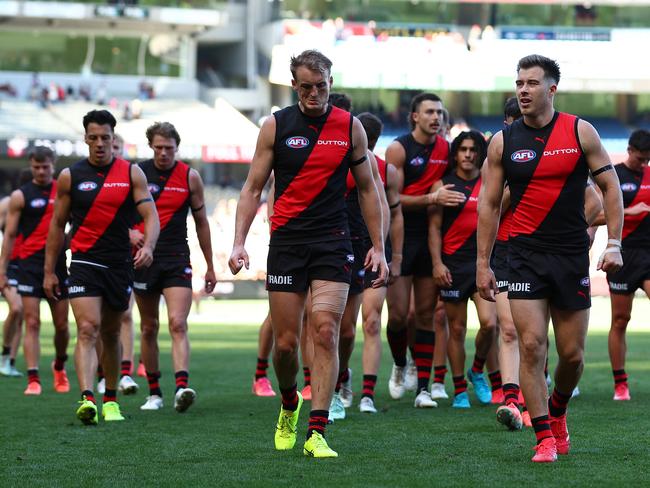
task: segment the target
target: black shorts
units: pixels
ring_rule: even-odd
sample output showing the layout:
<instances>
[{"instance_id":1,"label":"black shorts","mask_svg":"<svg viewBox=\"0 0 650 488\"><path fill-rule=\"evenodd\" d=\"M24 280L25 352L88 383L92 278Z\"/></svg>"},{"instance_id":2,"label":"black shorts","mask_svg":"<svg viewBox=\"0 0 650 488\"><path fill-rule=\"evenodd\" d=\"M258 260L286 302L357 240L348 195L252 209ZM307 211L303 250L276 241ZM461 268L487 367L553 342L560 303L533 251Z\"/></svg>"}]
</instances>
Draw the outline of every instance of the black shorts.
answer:
<instances>
[{"instance_id":1,"label":"black shorts","mask_svg":"<svg viewBox=\"0 0 650 488\"><path fill-rule=\"evenodd\" d=\"M447 258L443 255L443 262L450 272L452 276L452 286L447 288L439 288L441 302L462 302L466 301L474 295L477 291L476 284L476 263L475 259L460 260Z\"/></svg>"},{"instance_id":2,"label":"black shorts","mask_svg":"<svg viewBox=\"0 0 650 488\"><path fill-rule=\"evenodd\" d=\"M428 247L428 236L426 232L422 233L405 233L403 245L403 257L401 269L401 275L404 276L432 277L433 273L432 259Z\"/></svg>"},{"instance_id":3,"label":"black shorts","mask_svg":"<svg viewBox=\"0 0 650 488\"><path fill-rule=\"evenodd\" d=\"M517 246L511 243L508 247L509 272L508 277L508 299L548 299L552 305L560 309L569 310L579 310L586 309L591 306L590 293L589 263L588 253L570 255L545 253L535 251Z\"/></svg>"},{"instance_id":4,"label":"black shorts","mask_svg":"<svg viewBox=\"0 0 650 488\"><path fill-rule=\"evenodd\" d=\"M350 284L351 274L355 259L351 243L348 239L307 244L277 245L270 245L267 261L267 267L266 290L271 291L298 292L306 292L312 280L323 280Z\"/></svg>"},{"instance_id":5,"label":"black shorts","mask_svg":"<svg viewBox=\"0 0 650 488\"><path fill-rule=\"evenodd\" d=\"M504 292L508 290L508 275L509 271L508 262L508 245L507 241L496 241L491 259L491 266L495 276L499 292Z\"/></svg>"},{"instance_id":6,"label":"black shorts","mask_svg":"<svg viewBox=\"0 0 650 488\"><path fill-rule=\"evenodd\" d=\"M165 289L175 287L179 287L192 288L192 268L188 257L177 257L172 259L162 258L155 258L152 264L147 268L135 270L133 287L135 295L160 294Z\"/></svg>"},{"instance_id":7,"label":"black shorts","mask_svg":"<svg viewBox=\"0 0 650 488\"><path fill-rule=\"evenodd\" d=\"M14 260L9 262L7 269L7 274L6 272L8 282L8 286L17 288L19 279L19 265L18 261Z\"/></svg>"},{"instance_id":8,"label":"black shorts","mask_svg":"<svg viewBox=\"0 0 650 488\"><path fill-rule=\"evenodd\" d=\"M366 247L366 243L361 239L351 241L354 257L354 262L352 266L349 295L354 295L362 293L364 289L365 276L366 272L364 265L365 257L369 249Z\"/></svg>"},{"instance_id":9,"label":"black shorts","mask_svg":"<svg viewBox=\"0 0 650 488\"><path fill-rule=\"evenodd\" d=\"M132 290L133 276L133 270L131 264L109 267L91 264L81 263L73 261L70 267L68 282L68 295L70 299L85 297L101 297L109 307L116 311L124 311L128 309Z\"/></svg>"},{"instance_id":10,"label":"black shorts","mask_svg":"<svg viewBox=\"0 0 650 488\"><path fill-rule=\"evenodd\" d=\"M47 298L43 286L44 274L44 270L42 262L31 262L28 260L22 260L18 272L18 293L22 296L40 298ZM65 286L68 276L64 261L60 261L56 267L55 273L59 281L61 295L57 298L67 298L68 294L66 286Z\"/></svg>"},{"instance_id":11,"label":"black shorts","mask_svg":"<svg viewBox=\"0 0 650 488\"><path fill-rule=\"evenodd\" d=\"M628 248L622 250L623 266L618 272L608 274L607 279L609 286L610 293L627 295L632 294L639 288L643 288L644 281L650 280L650 249L638 248Z\"/></svg>"}]
</instances>

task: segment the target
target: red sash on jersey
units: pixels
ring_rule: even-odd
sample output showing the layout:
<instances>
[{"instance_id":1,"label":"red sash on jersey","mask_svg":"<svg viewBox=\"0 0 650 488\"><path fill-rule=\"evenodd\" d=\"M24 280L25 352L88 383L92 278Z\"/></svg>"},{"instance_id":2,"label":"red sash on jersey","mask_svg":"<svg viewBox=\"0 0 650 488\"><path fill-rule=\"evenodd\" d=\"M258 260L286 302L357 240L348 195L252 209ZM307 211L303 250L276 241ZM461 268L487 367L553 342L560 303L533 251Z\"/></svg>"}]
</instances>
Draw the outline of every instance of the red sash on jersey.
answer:
<instances>
[{"instance_id":1,"label":"red sash on jersey","mask_svg":"<svg viewBox=\"0 0 650 488\"><path fill-rule=\"evenodd\" d=\"M402 194L415 196L427 194L435 182L441 179L447 168L449 147L446 141L441 137L437 135L434 147L422 175L416 180L403 188Z\"/></svg>"},{"instance_id":2,"label":"red sash on jersey","mask_svg":"<svg viewBox=\"0 0 650 488\"><path fill-rule=\"evenodd\" d=\"M566 182L567 178L571 175L583 154L576 137L576 116L560 112L552 130L537 167L526 189L514 211L510 237L533 234L545 219L557 200ZM559 154L560 151L568 148L578 148L577 153L565 154ZM544 155L548 153L552 154L550 156Z\"/></svg>"},{"instance_id":3,"label":"red sash on jersey","mask_svg":"<svg viewBox=\"0 0 650 488\"><path fill-rule=\"evenodd\" d=\"M10 261L18 259L20 254L20 248L22 244L24 238L22 234L20 234L16 236L16 237L10 258Z\"/></svg>"},{"instance_id":4,"label":"red sash on jersey","mask_svg":"<svg viewBox=\"0 0 650 488\"><path fill-rule=\"evenodd\" d=\"M271 233L281 227L304 211L323 190L332 176L341 164L350 146L338 152L339 160L333 160L334 152L330 146L316 142L315 146L300 170L279 198L275 201L273 209ZM319 140L339 140L348 141L351 146L350 133L351 117L349 113L336 107L333 107L319 135Z\"/></svg>"},{"instance_id":5,"label":"red sash on jersey","mask_svg":"<svg viewBox=\"0 0 650 488\"><path fill-rule=\"evenodd\" d=\"M650 168L646 167L644 170L643 177L639 188L633 200L629 204L628 208L642 202L650 204ZM622 234L622 238L624 239L633 232L635 231L645 218L648 218L648 212L643 212L636 215L624 215L624 222Z\"/></svg>"},{"instance_id":6,"label":"red sash on jersey","mask_svg":"<svg viewBox=\"0 0 650 488\"><path fill-rule=\"evenodd\" d=\"M111 224L117 212L128 196L131 189L130 178L130 163L121 159L116 158L104 181L102 187L96 196L84 220L71 240L70 248L73 253L80 252L85 252L91 249Z\"/></svg>"},{"instance_id":7,"label":"red sash on jersey","mask_svg":"<svg viewBox=\"0 0 650 488\"><path fill-rule=\"evenodd\" d=\"M475 184L471 194L467 200L463 208L451 225L443 237L443 241L442 252L447 255L451 255L461 248L476 230L478 221L477 205L478 207L478 197L481 185L481 178L479 177Z\"/></svg>"},{"instance_id":8,"label":"red sash on jersey","mask_svg":"<svg viewBox=\"0 0 650 488\"><path fill-rule=\"evenodd\" d=\"M49 225L53 214L54 205L53 204L56 194L56 180L53 180L51 190L48 199L47 207L38 224L29 236L21 243L18 255L19 259L25 259L42 250L45 246L49 229Z\"/></svg>"},{"instance_id":9,"label":"red sash on jersey","mask_svg":"<svg viewBox=\"0 0 650 488\"><path fill-rule=\"evenodd\" d=\"M174 169L165 184L159 196L155 201L160 223L160 231L162 232L174 215L185 203L189 195L189 175L190 167L178 160ZM144 222L140 222L133 227L144 234Z\"/></svg>"},{"instance_id":10,"label":"red sash on jersey","mask_svg":"<svg viewBox=\"0 0 650 488\"><path fill-rule=\"evenodd\" d=\"M509 207L503 214L501 217L496 238L498 241L507 242L509 238L510 231L512 224L512 215L513 217L512 207Z\"/></svg>"}]
</instances>

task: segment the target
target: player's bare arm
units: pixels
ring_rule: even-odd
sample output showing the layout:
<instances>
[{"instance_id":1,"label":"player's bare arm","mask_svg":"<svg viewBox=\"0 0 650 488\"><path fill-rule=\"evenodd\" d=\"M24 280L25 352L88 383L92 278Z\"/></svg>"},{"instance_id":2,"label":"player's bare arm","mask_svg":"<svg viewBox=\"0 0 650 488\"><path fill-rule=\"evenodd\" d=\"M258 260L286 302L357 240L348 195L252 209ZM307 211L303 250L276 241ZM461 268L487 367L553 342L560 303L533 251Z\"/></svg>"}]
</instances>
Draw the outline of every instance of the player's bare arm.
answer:
<instances>
[{"instance_id":1,"label":"player's bare arm","mask_svg":"<svg viewBox=\"0 0 650 488\"><path fill-rule=\"evenodd\" d=\"M382 212L382 227L384 242L388 236L389 230L390 212L383 183L380 177L376 158L372 152L368 151L367 153L376 190L380 201Z\"/></svg>"},{"instance_id":2,"label":"player's bare arm","mask_svg":"<svg viewBox=\"0 0 650 488\"><path fill-rule=\"evenodd\" d=\"M403 242L404 236L403 217L400 198L398 177L396 168L392 165L387 163L386 170L386 197L390 212L390 228L389 232L391 241L392 253L390 268L390 275L392 280L401 275L401 267L403 256Z\"/></svg>"},{"instance_id":3,"label":"player's bare arm","mask_svg":"<svg viewBox=\"0 0 650 488\"><path fill-rule=\"evenodd\" d=\"M497 230L500 217L504 188L504 173L501 161L503 149L503 135L500 131L492 139L488 148L488 156L484 168L484 174L483 183L479 195L477 237L477 287L481 297L490 301L495 301L495 295L498 291L495 278L490 266L490 258L496 237Z\"/></svg>"},{"instance_id":4,"label":"player's bare arm","mask_svg":"<svg viewBox=\"0 0 650 488\"><path fill-rule=\"evenodd\" d=\"M191 195L190 204L191 213L194 219L198 240L207 265L207 268L204 279L205 285L205 292L209 294L213 291L216 284L216 277L214 269L210 227L205 206L204 195L204 188L202 180L198 172L192 169L189 175L189 183Z\"/></svg>"},{"instance_id":5,"label":"player's bare arm","mask_svg":"<svg viewBox=\"0 0 650 488\"><path fill-rule=\"evenodd\" d=\"M609 156L605 150L595 129L586 121L580 120L578 124L578 133L581 145L594 181L602 192L604 212L608 233L608 245L601 257L598 264L598 268L606 272L613 272L619 270L623 263L620 251L623 220L623 202L618 177L611 164Z\"/></svg>"},{"instance_id":6,"label":"player's bare arm","mask_svg":"<svg viewBox=\"0 0 650 488\"><path fill-rule=\"evenodd\" d=\"M43 285L45 293L49 299L56 299L60 294L60 284L55 273L56 263L64 244L65 238L65 227L69 219L71 203L71 177L69 169L65 168L59 175L57 182L57 194L55 198L53 214L50 224L46 243L44 267L44 280Z\"/></svg>"},{"instance_id":7,"label":"player's bare arm","mask_svg":"<svg viewBox=\"0 0 650 488\"><path fill-rule=\"evenodd\" d=\"M429 209L428 214L429 223L428 240L428 245L432 258L433 267L432 272L436 285L444 287L448 287L452 285L452 277L449 270L442 261L442 237L441 232L443 216L443 210L442 206L436 206ZM435 192L443 186L439 179L432 187L432 192Z\"/></svg>"},{"instance_id":8,"label":"player's bare arm","mask_svg":"<svg viewBox=\"0 0 650 488\"><path fill-rule=\"evenodd\" d=\"M367 137L362 125L357 118L353 118L352 138L353 148L351 157L353 162L365 158L366 160L361 163L351 167L351 171L357 185L360 205L363 217L368 229L373 246L364 264L374 272L378 272L378 277L373 282L373 287L379 287L383 285L388 277L388 269L385 257L384 248L381 204L372 174L370 164L367 158Z\"/></svg>"},{"instance_id":9,"label":"player's bare arm","mask_svg":"<svg viewBox=\"0 0 650 488\"><path fill-rule=\"evenodd\" d=\"M132 165L130 169L133 188L133 197L136 204L136 209L142 218L144 223L144 243L137 251L134 257L134 268L141 268L150 266L153 261L153 254L160 231L160 224L158 215L154 201L149 191L146 178L142 170L136 165Z\"/></svg>"},{"instance_id":10,"label":"player's bare arm","mask_svg":"<svg viewBox=\"0 0 650 488\"><path fill-rule=\"evenodd\" d=\"M255 151L247 177L241 191L236 213L235 232L233 247L228 263L230 269L233 274L237 274L243 266L249 269L249 258L245 248L245 240L257 210L263 189L271 174L273 161L273 150L276 128L275 118L271 116L265 120L259 133Z\"/></svg>"},{"instance_id":11,"label":"player's bare arm","mask_svg":"<svg viewBox=\"0 0 650 488\"><path fill-rule=\"evenodd\" d=\"M6 275L9 262L17 235L21 213L24 207L24 196L21 190L15 190L11 195L8 204L8 208L6 213L5 226L3 237L2 249L0 255L0 290L4 289L8 284Z\"/></svg>"}]
</instances>

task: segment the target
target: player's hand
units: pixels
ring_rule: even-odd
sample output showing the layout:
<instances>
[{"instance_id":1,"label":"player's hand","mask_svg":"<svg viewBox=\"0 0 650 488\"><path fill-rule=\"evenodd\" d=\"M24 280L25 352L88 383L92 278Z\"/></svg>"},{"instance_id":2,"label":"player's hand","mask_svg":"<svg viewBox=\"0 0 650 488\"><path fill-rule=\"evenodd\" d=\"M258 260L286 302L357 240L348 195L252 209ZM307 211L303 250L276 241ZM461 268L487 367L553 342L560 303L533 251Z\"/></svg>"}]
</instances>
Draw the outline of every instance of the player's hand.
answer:
<instances>
[{"instance_id":1,"label":"player's hand","mask_svg":"<svg viewBox=\"0 0 650 488\"><path fill-rule=\"evenodd\" d=\"M43 286L46 297L51 300L58 300L61 295L61 291L59 282L58 278L55 273L45 273L44 276Z\"/></svg>"},{"instance_id":2,"label":"player's hand","mask_svg":"<svg viewBox=\"0 0 650 488\"><path fill-rule=\"evenodd\" d=\"M599 259L597 266L597 270L601 270L607 273L613 273L619 271L623 265L623 260L619 246L612 246L605 249Z\"/></svg>"},{"instance_id":3,"label":"player's hand","mask_svg":"<svg viewBox=\"0 0 650 488\"><path fill-rule=\"evenodd\" d=\"M373 246L369 251L364 262L364 268L378 274L377 278L372 281L372 288L378 288L384 286L387 282L389 275L388 265L386 261L384 252L379 250Z\"/></svg>"},{"instance_id":4,"label":"player's hand","mask_svg":"<svg viewBox=\"0 0 650 488\"><path fill-rule=\"evenodd\" d=\"M450 189L456 186L452 184L447 184L436 190L434 199L436 204L440 206L444 206L453 207L457 206L465 202L466 198L464 194L460 192L452 190Z\"/></svg>"},{"instance_id":5,"label":"player's hand","mask_svg":"<svg viewBox=\"0 0 650 488\"><path fill-rule=\"evenodd\" d=\"M139 269L149 267L153 261L153 253L149 246L144 246L138 249L134 257L134 268Z\"/></svg>"},{"instance_id":6,"label":"player's hand","mask_svg":"<svg viewBox=\"0 0 650 488\"><path fill-rule=\"evenodd\" d=\"M434 266L433 271L433 277L436 284L440 287L447 288L451 287L453 282L451 274L449 270L445 265L441 263L441 264Z\"/></svg>"},{"instance_id":7,"label":"player's hand","mask_svg":"<svg viewBox=\"0 0 650 488\"><path fill-rule=\"evenodd\" d=\"M129 239L132 247L139 250L143 246L145 241L143 233L136 229L129 229Z\"/></svg>"},{"instance_id":8,"label":"player's hand","mask_svg":"<svg viewBox=\"0 0 650 488\"><path fill-rule=\"evenodd\" d=\"M498 292L498 289L495 277L493 272L489 266L483 267L477 265L476 284L480 297L488 301L495 302L496 300L495 296Z\"/></svg>"},{"instance_id":9,"label":"player's hand","mask_svg":"<svg viewBox=\"0 0 650 488\"><path fill-rule=\"evenodd\" d=\"M234 246L230 257L228 263L230 269L233 275L235 275L244 267L248 270L250 265L249 261L249 257L244 247L242 246Z\"/></svg>"},{"instance_id":10,"label":"player's hand","mask_svg":"<svg viewBox=\"0 0 650 488\"><path fill-rule=\"evenodd\" d=\"M638 215L642 213L650 212L650 205L649 205L644 202L639 202L639 203L625 209L625 214L628 215Z\"/></svg>"},{"instance_id":11,"label":"player's hand","mask_svg":"<svg viewBox=\"0 0 650 488\"><path fill-rule=\"evenodd\" d=\"M204 289L206 293L207 294L211 294L213 291L215 287L217 282L215 273L213 269L208 269L210 270L207 270L204 278L205 284Z\"/></svg>"},{"instance_id":12,"label":"player's hand","mask_svg":"<svg viewBox=\"0 0 650 488\"><path fill-rule=\"evenodd\" d=\"M388 284L390 285L394 283L401 274L401 258L397 258L393 257L389 266L389 273Z\"/></svg>"}]
</instances>

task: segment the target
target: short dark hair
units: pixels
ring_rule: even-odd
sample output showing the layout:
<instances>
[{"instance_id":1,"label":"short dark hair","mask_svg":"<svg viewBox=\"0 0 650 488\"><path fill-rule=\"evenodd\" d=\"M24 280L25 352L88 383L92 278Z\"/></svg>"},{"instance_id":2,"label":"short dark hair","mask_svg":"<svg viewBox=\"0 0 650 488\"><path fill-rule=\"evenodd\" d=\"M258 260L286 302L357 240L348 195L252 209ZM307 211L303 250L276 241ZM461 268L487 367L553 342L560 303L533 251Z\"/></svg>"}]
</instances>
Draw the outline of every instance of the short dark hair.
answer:
<instances>
[{"instance_id":1,"label":"short dark hair","mask_svg":"<svg viewBox=\"0 0 650 488\"><path fill-rule=\"evenodd\" d=\"M37 162L44 162L49 159L53 163L55 162L56 158L54 151L50 148L46 146L36 146L29 152L28 157L29 161L33 160Z\"/></svg>"},{"instance_id":2,"label":"short dark hair","mask_svg":"<svg viewBox=\"0 0 650 488\"><path fill-rule=\"evenodd\" d=\"M519 61L517 67L517 73L522 69L529 69L535 67L540 67L544 72L545 78L552 80L555 84L559 84L560 78L560 69L558 64L556 61L541 55L535 54L523 57Z\"/></svg>"},{"instance_id":3,"label":"short dark hair","mask_svg":"<svg viewBox=\"0 0 650 488\"><path fill-rule=\"evenodd\" d=\"M477 166L480 170L487 154L487 144L483 134L476 130L462 131L452 142L449 154L450 169L455 171L456 163L456 157L460 146L463 141L467 139L473 140L475 144L477 152Z\"/></svg>"},{"instance_id":4,"label":"short dark hair","mask_svg":"<svg viewBox=\"0 0 650 488\"><path fill-rule=\"evenodd\" d=\"M299 67L303 66L312 71L318 71L324 74L331 74L332 61L318 50L305 50L297 56L292 56L290 62L290 68L293 78L296 79L296 72Z\"/></svg>"},{"instance_id":5,"label":"short dark hair","mask_svg":"<svg viewBox=\"0 0 650 488\"><path fill-rule=\"evenodd\" d=\"M363 112L357 116L363 127L366 133L368 140L368 147L370 151L374 150L376 144L380 136L383 129L383 125L380 119L376 116L368 112Z\"/></svg>"},{"instance_id":6,"label":"short dark hair","mask_svg":"<svg viewBox=\"0 0 650 488\"><path fill-rule=\"evenodd\" d=\"M94 123L100 125L110 125L112 131L113 133L117 122L115 118L109 111L105 110L91 110L84 116L83 121L84 130L87 131L89 123Z\"/></svg>"},{"instance_id":7,"label":"short dark hair","mask_svg":"<svg viewBox=\"0 0 650 488\"><path fill-rule=\"evenodd\" d=\"M352 102L351 98L347 95L342 93L330 93L328 102L332 105L348 112L350 112L352 107Z\"/></svg>"},{"instance_id":8,"label":"short dark hair","mask_svg":"<svg viewBox=\"0 0 650 488\"><path fill-rule=\"evenodd\" d=\"M159 135L165 138L171 138L175 139L177 147L178 145L179 147L181 140L180 136L175 127L171 123L167 122L156 122L146 129L146 136L150 145L152 143L155 136Z\"/></svg>"},{"instance_id":9,"label":"short dark hair","mask_svg":"<svg viewBox=\"0 0 650 488\"><path fill-rule=\"evenodd\" d=\"M511 97L506 100L504 107L504 118L512 117L515 120L521 117L522 115L519 107L518 102L516 97Z\"/></svg>"},{"instance_id":10,"label":"short dark hair","mask_svg":"<svg viewBox=\"0 0 650 488\"><path fill-rule=\"evenodd\" d=\"M634 149L645 152L646 151L650 151L650 131L643 129L633 131L628 141L628 145Z\"/></svg>"},{"instance_id":11,"label":"short dark hair","mask_svg":"<svg viewBox=\"0 0 650 488\"><path fill-rule=\"evenodd\" d=\"M431 93L420 93L412 98L410 107L410 111L408 115L408 121L411 129L415 129L415 123L412 116L414 113L418 111L421 104L424 101L442 102L441 98L435 94Z\"/></svg>"}]
</instances>

